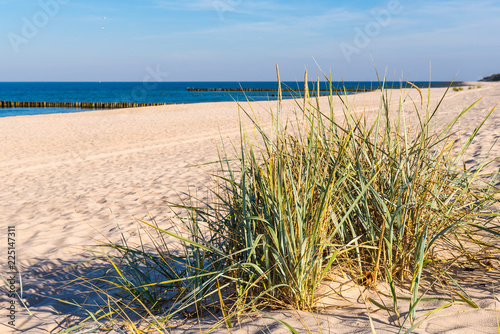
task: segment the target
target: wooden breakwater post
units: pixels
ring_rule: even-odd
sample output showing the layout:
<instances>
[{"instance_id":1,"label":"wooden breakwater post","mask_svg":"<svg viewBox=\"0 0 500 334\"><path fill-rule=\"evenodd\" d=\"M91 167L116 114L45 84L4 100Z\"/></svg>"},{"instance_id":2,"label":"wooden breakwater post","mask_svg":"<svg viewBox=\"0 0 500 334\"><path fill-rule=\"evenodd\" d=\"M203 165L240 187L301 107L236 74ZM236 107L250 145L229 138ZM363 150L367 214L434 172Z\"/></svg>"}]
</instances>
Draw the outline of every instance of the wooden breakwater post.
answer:
<instances>
[{"instance_id":1,"label":"wooden breakwater post","mask_svg":"<svg viewBox=\"0 0 500 334\"><path fill-rule=\"evenodd\" d=\"M188 87L186 91L193 92L276 92L279 90L276 88L194 88ZM364 88L363 90L357 89L345 89L341 87L336 87L338 88L333 88L334 90L350 92L362 92L373 91L377 88ZM299 90L288 88L283 88L282 91L287 92L296 92ZM320 89L319 92L329 92L329 88L327 89Z\"/></svg>"},{"instance_id":2,"label":"wooden breakwater post","mask_svg":"<svg viewBox=\"0 0 500 334\"><path fill-rule=\"evenodd\" d=\"M0 101L0 108L60 108L83 109L107 109L130 108L138 107L155 106L167 105L167 103L141 103L119 102L36 102L14 101Z\"/></svg>"}]
</instances>

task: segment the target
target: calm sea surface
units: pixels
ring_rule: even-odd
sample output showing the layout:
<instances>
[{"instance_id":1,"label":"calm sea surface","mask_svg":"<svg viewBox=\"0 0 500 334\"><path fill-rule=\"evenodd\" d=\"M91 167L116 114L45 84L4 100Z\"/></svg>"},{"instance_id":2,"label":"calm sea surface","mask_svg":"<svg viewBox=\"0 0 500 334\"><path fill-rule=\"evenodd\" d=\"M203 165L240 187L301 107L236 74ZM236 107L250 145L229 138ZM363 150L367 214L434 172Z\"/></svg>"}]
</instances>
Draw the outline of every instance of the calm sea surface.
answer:
<instances>
[{"instance_id":1,"label":"calm sea surface","mask_svg":"<svg viewBox=\"0 0 500 334\"><path fill-rule=\"evenodd\" d=\"M104 82L100 83L86 82L0 82L0 101L43 102L120 102L143 103L168 103L172 104L231 101L245 101L248 97L249 101L270 100L276 99L276 91L251 91L247 92L235 91L192 91L187 89L237 89L241 88L248 89L277 89L278 85L276 82L164 82L160 83L150 82ZM55 108L0 108L0 117L84 111L89 109ZM378 82L334 82L332 86L340 88L344 84L346 89L361 91L378 88ZM284 82L281 87L302 91L304 86L304 82ZM399 82L388 82L385 86L398 88L405 84ZM446 82L431 82L432 87L448 86ZM429 82L416 82L419 87L429 87ZM297 93L284 92L283 97L297 96ZM320 86L321 90L328 90L328 84L323 82ZM311 90L316 83L310 83Z\"/></svg>"}]
</instances>

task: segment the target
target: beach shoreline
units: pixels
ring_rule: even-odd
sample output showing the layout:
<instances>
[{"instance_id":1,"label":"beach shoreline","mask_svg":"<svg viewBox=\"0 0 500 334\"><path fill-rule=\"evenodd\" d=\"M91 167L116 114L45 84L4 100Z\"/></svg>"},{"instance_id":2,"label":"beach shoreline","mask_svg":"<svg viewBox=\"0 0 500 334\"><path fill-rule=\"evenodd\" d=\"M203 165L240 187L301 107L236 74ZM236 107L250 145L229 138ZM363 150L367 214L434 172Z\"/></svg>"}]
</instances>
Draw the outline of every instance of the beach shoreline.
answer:
<instances>
[{"instance_id":1,"label":"beach shoreline","mask_svg":"<svg viewBox=\"0 0 500 334\"><path fill-rule=\"evenodd\" d=\"M240 132L239 127L238 102L219 102L54 114L0 118L1 159L0 164L0 215L3 221L0 237L5 241L8 226L16 226L16 245L17 261L23 276L24 296L34 316L29 316L18 304L15 332L46 333L56 328L63 329L66 318L77 309L61 303L55 299L82 298L83 291L64 290L58 278L58 270L83 260L81 246L97 243L108 238L113 241L119 240L121 232L127 240L138 242L136 219L161 218L164 201L178 201L178 192L197 189L203 193L203 186L210 184L210 179L203 167L193 167L217 160L217 144L220 139L237 140ZM471 289L482 304L481 309L475 310L462 306L446 311L438 320L426 322L419 331L423 333L458 332L483 326L488 331L496 331L496 309L500 310L500 300L491 294L492 288L500 290L498 267L494 272L485 273L496 280L490 285ZM440 110L439 119L449 120L475 101L482 97L461 122L462 138L472 131L471 125L486 115L500 100L500 87L495 84L479 82L472 85L483 87L457 92L450 90ZM338 333L371 333L369 321L363 310L353 314L349 309L339 309L337 313L317 316L293 311L278 311L276 317L290 320L302 329L301 318L312 328L334 325ZM500 137L500 112L494 112L470 149L470 164L477 163L490 152L490 156L500 156L500 144L494 144ZM360 112L372 112L378 109L380 95L377 91L349 96L353 106ZM386 316L379 312L375 314L377 334L398 332ZM247 329L253 332L272 325L269 319L261 317L243 322L242 333ZM261 114L265 122L267 109L276 110L277 101L251 103L257 114ZM416 120L410 105L420 103L420 96L414 89L408 102L408 117ZM445 88L431 88L431 105L435 105L444 92ZM287 113L301 101L286 100L281 104ZM326 109L329 105L328 97L320 97L320 104ZM0 331L11 330L2 319ZM209 321L205 324L195 324L191 329L208 327ZM6 254L6 242L0 244L0 253ZM8 299L3 293L0 302L4 306ZM335 101L336 112L341 112L340 103ZM491 168L499 170L500 164L498 160ZM397 100L398 89L390 93ZM425 102L427 90L422 90Z\"/></svg>"}]
</instances>

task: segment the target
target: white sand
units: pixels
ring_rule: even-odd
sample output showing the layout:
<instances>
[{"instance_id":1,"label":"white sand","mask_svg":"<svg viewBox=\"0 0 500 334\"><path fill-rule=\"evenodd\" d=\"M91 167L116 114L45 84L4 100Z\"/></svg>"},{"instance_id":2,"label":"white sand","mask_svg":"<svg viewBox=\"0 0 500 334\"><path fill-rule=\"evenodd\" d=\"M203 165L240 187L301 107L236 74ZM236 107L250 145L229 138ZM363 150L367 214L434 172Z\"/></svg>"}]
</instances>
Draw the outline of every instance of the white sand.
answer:
<instances>
[{"instance_id":1,"label":"white sand","mask_svg":"<svg viewBox=\"0 0 500 334\"><path fill-rule=\"evenodd\" d=\"M82 261L80 245L94 244L105 237L115 241L120 238L117 223L128 240L137 241L137 226L133 217L146 219L148 215L145 205L160 222L162 215L158 207L163 200L178 201L177 193L167 186L183 191L189 187L203 189L209 179L202 169L185 167L217 160L216 144L221 133L224 138L238 138L238 109L236 103L211 103L209 104L179 105L78 113L0 118L0 248L1 264L7 261L7 226L16 226L16 257L23 276L24 296L34 316L30 316L17 304L16 330L30 333L51 333L65 328L66 317L76 310L51 298L83 301L81 292L70 286L61 287L59 281L63 274L57 269ZM500 301L493 291L500 296L500 271L495 271L473 274L478 281L467 283L481 310L458 304L437 313L421 325L418 333L497 333L497 319ZM292 324L301 331L323 332L340 333L371 333L367 312L357 292L350 308L332 309L319 314L290 311L276 311L273 315ZM482 83L483 88L456 92L450 91L439 112L439 118L449 119L482 96L487 94L464 118L459 125L465 131L462 138L473 130L469 125L477 125L479 120L500 101L500 86ZM500 109L491 117L469 150L471 164L484 157L496 139L500 138ZM262 330L271 333L287 332L285 328L270 320L260 316L244 321L237 333L255 333ZM377 333L398 333L398 328L392 325L386 311L371 313ZM354 105L369 112L378 106L379 93L373 92L350 97ZM0 333L15 332L8 328L6 287L2 281ZM206 318L202 323L183 328L186 332L207 330L211 320ZM444 89L432 89L432 103L443 94ZM441 303L430 302L422 305L427 312ZM275 108L277 102L260 103L263 109ZM491 151L492 156L500 156L500 142ZM289 110L295 103L287 100L283 106ZM419 95L413 91L412 96L419 105ZM327 107L327 98L322 98L321 103ZM7 269L4 264L1 271L4 276ZM490 168L500 168L499 162Z\"/></svg>"}]
</instances>

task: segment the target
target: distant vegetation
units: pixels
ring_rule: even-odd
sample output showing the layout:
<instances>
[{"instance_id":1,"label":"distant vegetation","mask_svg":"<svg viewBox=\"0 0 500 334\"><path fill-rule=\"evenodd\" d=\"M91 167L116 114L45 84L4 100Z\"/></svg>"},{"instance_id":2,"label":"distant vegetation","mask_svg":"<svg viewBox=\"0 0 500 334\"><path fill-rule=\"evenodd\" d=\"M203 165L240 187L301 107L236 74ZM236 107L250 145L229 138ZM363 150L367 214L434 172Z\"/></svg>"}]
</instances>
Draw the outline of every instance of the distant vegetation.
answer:
<instances>
[{"instance_id":1,"label":"distant vegetation","mask_svg":"<svg viewBox=\"0 0 500 334\"><path fill-rule=\"evenodd\" d=\"M500 81L500 73L499 73L486 77L485 77L479 81L488 81L495 82Z\"/></svg>"},{"instance_id":2,"label":"distant vegetation","mask_svg":"<svg viewBox=\"0 0 500 334\"><path fill-rule=\"evenodd\" d=\"M462 91L465 89L462 87L454 87L451 89L456 92ZM483 87L481 86L469 86L468 88L469 90L476 89L476 88L479 89Z\"/></svg>"}]
</instances>

